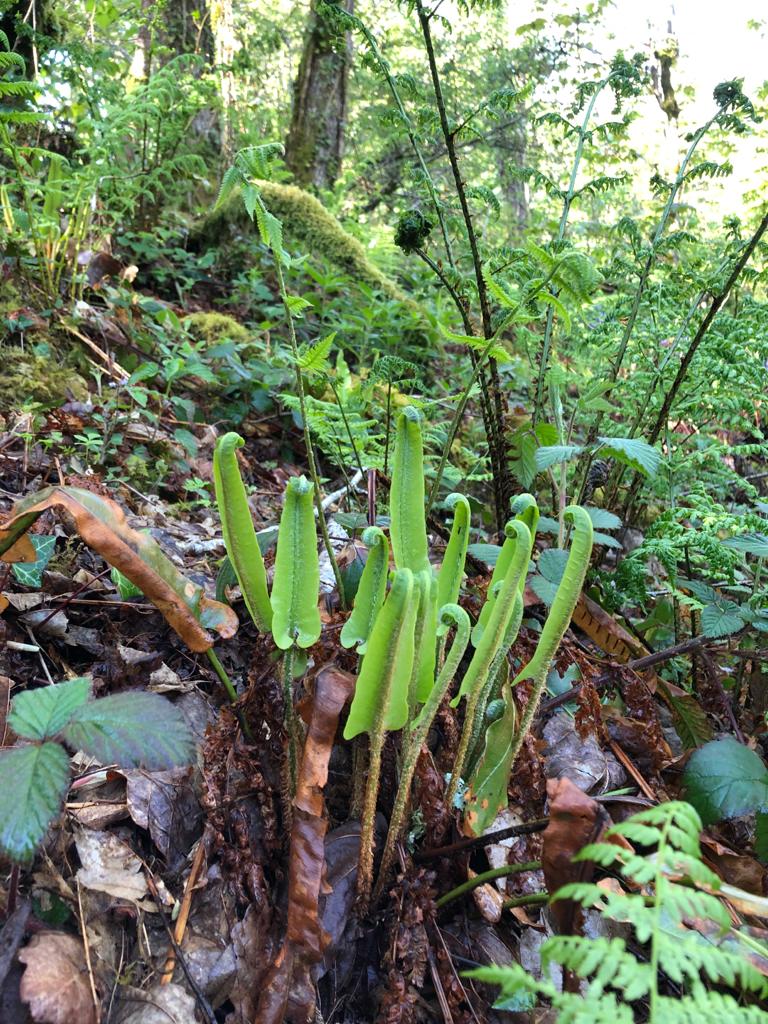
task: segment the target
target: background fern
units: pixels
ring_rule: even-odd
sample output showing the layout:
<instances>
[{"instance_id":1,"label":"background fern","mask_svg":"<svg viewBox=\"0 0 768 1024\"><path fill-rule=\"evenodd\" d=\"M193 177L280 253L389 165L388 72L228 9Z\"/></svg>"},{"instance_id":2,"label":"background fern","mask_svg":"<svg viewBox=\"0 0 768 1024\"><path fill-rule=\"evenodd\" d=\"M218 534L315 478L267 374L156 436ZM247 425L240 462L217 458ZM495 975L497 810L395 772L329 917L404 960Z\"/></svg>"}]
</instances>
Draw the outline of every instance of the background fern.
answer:
<instances>
[{"instance_id":1,"label":"background fern","mask_svg":"<svg viewBox=\"0 0 768 1024\"><path fill-rule=\"evenodd\" d=\"M630 848L603 842L584 847L575 859L593 862L615 873L631 890L615 892L591 883L568 884L553 898L572 900L632 930L634 942L621 937L554 936L541 949L543 981L532 977L519 965L480 968L469 976L502 986L498 1008L520 1009L533 999L546 999L558 1011L557 1024L627 1024L646 1019L652 1024L709 1024L761 1024L768 1021L768 1013L754 1002L768 996L768 981L747 956L756 943L750 938L748 950L723 903L716 897L720 879L702 863L699 842L702 824L695 810L685 802L670 802L641 812L605 833L628 841ZM549 979L548 967L553 964L572 972L584 982L580 992L563 992ZM706 922L709 928L691 926L692 921Z\"/></svg>"}]
</instances>

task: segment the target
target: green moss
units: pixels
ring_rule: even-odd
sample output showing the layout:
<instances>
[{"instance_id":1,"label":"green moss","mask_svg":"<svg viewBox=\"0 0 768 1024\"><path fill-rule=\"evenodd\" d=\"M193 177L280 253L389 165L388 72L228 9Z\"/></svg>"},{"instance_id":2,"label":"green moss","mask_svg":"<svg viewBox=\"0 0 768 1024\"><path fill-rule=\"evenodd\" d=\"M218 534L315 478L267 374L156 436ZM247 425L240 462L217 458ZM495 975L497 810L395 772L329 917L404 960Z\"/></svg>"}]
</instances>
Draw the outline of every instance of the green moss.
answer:
<instances>
[{"instance_id":1,"label":"green moss","mask_svg":"<svg viewBox=\"0 0 768 1024\"><path fill-rule=\"evenodd\" d=\"M251 336L248 330L231 316L216 312L199 312L187 315L183 321L189 331L196 340L204 341L208 346L213 346L227 340L232 341L239 345L247 345L251 340Z\"/></svg>"},{"instance_id":2,"label":"green moss","mask_svg":"<svg viewBox=\"0 0 768 1024\"><path fill-rule=\"evenodd\" d=\"M46 408L54 408L69 400L85 401L88 396L88 388L82 377L69 366L63 365L51 356L37 356L11 346L0 348L0 356L4 369L0 379L0 411L16 410L30 400L39 403Z\"/></svg>"},{"instance_id":3,"label":"green moss","mask_svg":"<svg viewBox=\"0 0 768 1024\"><path fill-rule=\"evenodd\" d=\"M380 291L388 297L398 301L409 302L408 298L395 282L380 271L369 258L362 244L345 230L339 221L311 194L295 186L260 180L259 185L267 209L282 221L286 238L294 241L310 258L322 256L356 280ZM234 195L217 210L210 214L195 233L199 241L207 245L222 245L230 225L245 224L247 218L240 195Z\"/></svg>"}]
</instances>

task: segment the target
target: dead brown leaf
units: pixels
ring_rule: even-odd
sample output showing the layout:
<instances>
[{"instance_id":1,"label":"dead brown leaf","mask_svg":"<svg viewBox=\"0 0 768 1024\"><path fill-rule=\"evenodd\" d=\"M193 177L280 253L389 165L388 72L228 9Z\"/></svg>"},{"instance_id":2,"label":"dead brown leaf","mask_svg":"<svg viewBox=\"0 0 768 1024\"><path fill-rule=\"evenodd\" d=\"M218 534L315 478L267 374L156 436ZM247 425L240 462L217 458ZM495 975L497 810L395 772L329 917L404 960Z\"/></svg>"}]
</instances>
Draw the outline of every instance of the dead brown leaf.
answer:
<instances>
[{"instance_id":1,"label":"dead brown leaf","mask_svg":"<svg viewBox=\"0 0 768 1024\"><path fill-rule=\"evenodd\" d=\"M307 733L295 796L289 868L288 915L285 942L265 983L265 992L258 1005L254 1024L305 1024L314 1017L315 991L311 976L311 967L321 961L328 939L322 928L319 917L319 901L322 889L325 860L324 840L327 828L323 791L328 777L328 766L341 710L352 693L355 677L332 664L321 669L316 676Z\"/></svg>"},{"instance_id":2,"label":"dead brown leaf","mask_svg":"<svg viewBox=\"0 0 768 1024\"><path fill-rule=\"evenodd\" d=\"M153 538L130 527L120 506L109 499L80 488L53 486L27 497L14 505L10 517L0 529L0 557L5 557L46 509L64 509L71 516L82 539L140 589L193 651L205 651L213 645L213 639L207 629L213 629L224 638L233 637L238 624L236 615L228 606L206 597L202 588L185 577L165 554Z\"/></svg>"},{"instance_id":3,"label":"dead brown leaf","mask_svg":"<svg viewBox=\"0 0 768 1024\"><path fill-rule=\"evenodd\" d=\"M78 882L86 888L106 893L120 899L139 901L148 891L140 859L116 835L106 832L83 830L76 835L75 841L82 866L77 873Z\"/></svg>"},{"instance_id":4,"label":"dead brown leaf","mask_svg":"<svg viewBox=\"0 0 768 1024\"><path fill-rule=\"evenodd\" d=\"M0 556L0 560L9 563L28 563L35 562L38 556L30 538L25 533L13 542Z\"/></svg>"},{"instance_id":5,"label":"dead brown leaf","mask_svg":"<svg viewBox=\"0 0 768 1024\"><path fill-rule=\"evenodd\" d=\"M549 780L547 786L550 820L543 836L542 866L548 890L552 894L568 883L588 880L592 865L582 862L573 863L573 856L586 844L597 841L608 822L607 814L598 803L581 791L570 779L564 777L556 780ZM559 934L573 934L576 904L561 899L550 906Z\"/></svg>"},{"instance_id":6,"label":"dead brown leaf","mask_svg":"<svg viewBox=\"0 0 768 1024\"><path fill-rule=\"evenodd\" d=\"M60 932L43 932L34 936L29 943L19 954L19 960L27 966L21 981L20 991L22 1000L28 1004L33 1018L39 1024L96 1024L97 1018L86 970L83 948L80 942L71 936Z\"/></svg>"}]
</instances>

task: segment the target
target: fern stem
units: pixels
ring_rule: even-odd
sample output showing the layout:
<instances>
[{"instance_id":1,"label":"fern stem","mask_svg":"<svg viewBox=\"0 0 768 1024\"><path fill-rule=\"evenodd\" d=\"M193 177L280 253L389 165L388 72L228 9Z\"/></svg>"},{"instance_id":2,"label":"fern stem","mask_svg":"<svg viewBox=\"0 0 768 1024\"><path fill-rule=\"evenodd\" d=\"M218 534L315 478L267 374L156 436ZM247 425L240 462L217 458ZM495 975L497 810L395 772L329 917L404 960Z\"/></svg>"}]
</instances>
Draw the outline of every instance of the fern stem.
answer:
<instances>
[{"instance_id":1,"label":"fern stem","mask_svg":"<svg viewBox=\"0 0 768 1024\"><path fill-rule=\"evenodd\" d=\"M382 754L386 734L383 727L372 730L370 737L370 746L368 771L361 822L361 840L357 882L358 904L361 915L366 913L370 902L375 842L375 818L381 768Z\"/></svg>"},{"instance_id":2,"label":"fern stem","mask_svg":"<svg viewBox=\"0 0 768 1024\"><path fill-rule=\"evenodd\" d=\"M406 734L403 767L391 816L377 881L373 894L374 903L379 898L387 882L393 864L396 844L401 834L411 790L411 784L422 748L441 702L453 680L469 641L470 625L467 613L457 606L449 613L456 626L456 636L437 680L418 717L411 727L410 735Z\"/></svg>"},{"instance_id":3,"label":"fern stem","mask_svg":"<svg viewBox=\"0 0 768 1024\"><path fill-rule=\"evenodd\" d=\"M564 239L571 207L575 194L575 188L587 134L587 127L592 116L596 102L600 94L614 76L610 75L595 89L588 106L581 126L578 132L578 141L574 158L568 189L563 200L563 206L556 240L559 244ZM554 309L552 305L548 307L536 388L536 392L532 423L534 427L542 410L544 380L548 366L554 323Z\"/></svg>"},{"instance_id":4,"label":"fern stem","mask_svg":"<svg viewBox=\"0 0 768 1024\"><path fill-rule=\"evenodd\" d=\"M216 674L221 682L229 698L244 735L251 744L255 743L255 739L252 733L249 725L240 709L236 707L238 697L233 684L229 676L212 648L209 648L206 652L207 657Z\"/></svg>"},{"instance_id":5,"label":"fern stem","mask_svg":"<svg viewBox=\"0 0 768 1024\"><path fill-rule=\"evenodd\" d=\"M295 659L295 647L291 646L285 652L282 665L282 685L284 701L284 718L288 740L288 771L289 793L292 800L296 792L298 768L298 746L297 721L293 704L293 670Z\"/></svg>"},{"instance_id":6,"label":"fern stem","mask_svg":"<svg viewBox=\"0 0 768 1024\"><path fill-rule=\"evenodd\" d=\"M320 531L333 573L342 609L346 609L347 605L342 577L333 549L322 504L322 492L309 425L303 381L301 372L299 351L294 321L289 302L282 269L281 255L273 250L278 287L281 298L288 321L290 341L295 369L296 381L309 472L314 485L314 493Z\"/></svg>"},{"instance_id":7,"label":"fern stem","mask_svg":"<svg viewBox=\"0 0 768 1024\"><path fill-rule=\"evenodd\" d=\"M541 861L535 861L518 864L510 864L491 869L473 877L446 893L436 901L436 908L440 909L481 885L499 878L521 873L541 870Z\"/></svg>"}]
</instances>

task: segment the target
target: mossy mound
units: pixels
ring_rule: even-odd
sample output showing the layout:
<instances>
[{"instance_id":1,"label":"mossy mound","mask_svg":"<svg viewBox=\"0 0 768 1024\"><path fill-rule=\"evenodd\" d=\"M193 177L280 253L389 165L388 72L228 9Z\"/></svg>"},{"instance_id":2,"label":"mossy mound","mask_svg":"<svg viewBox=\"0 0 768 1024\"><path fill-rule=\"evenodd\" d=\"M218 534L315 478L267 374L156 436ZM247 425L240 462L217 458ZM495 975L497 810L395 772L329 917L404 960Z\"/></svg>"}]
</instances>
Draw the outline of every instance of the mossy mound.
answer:
<instances>
[{"instance_id":1,"label":"mossy mound","mask_svg":"<svg viewBox=\"0 0 768 1024\"><path fill-rule=\"evenodd\" d=\"M249 331L241 324L232 317L218 312L196 312L184 317L183 322L193 337L211 347L225 341L231 341L240 346L248 344L252 339Z\"/></svg>"},{"instance_id":2,"label":"mossy mound","mask_svg":"<svg viewBox=\"0 0 768 1024\"><path fill-rule=\"evenodd\" d=\"M381 272L368 257L362 244L345 230L339 221L314 196L298 187L261 180L259 186L268 210L282 221L286 237L296 242L310 257L322 256L359 282L375 289L390 298L404 302L411 301L394 281ZM234 195L209 215L192 235L199 244L221 247L232 227L246 226L250 221L244 210L241 196Z\"/></svg>"},{"instance_id":3,"label":"mossy mound","mask_svg":"<svg viewBox=\"0 0 768 1024\"><path fill-rule=\"evenodd\" d=\"M0 411L6 412L19 409L24 404L31 401L38 403L45 408L55 408L68 401L85 401L88 397L88 388L84 379L71 367L63 365L51 356L38 356L11 346L0 348L0 356L4 369L0 379Z\"/></svg>"}]
</instances>

